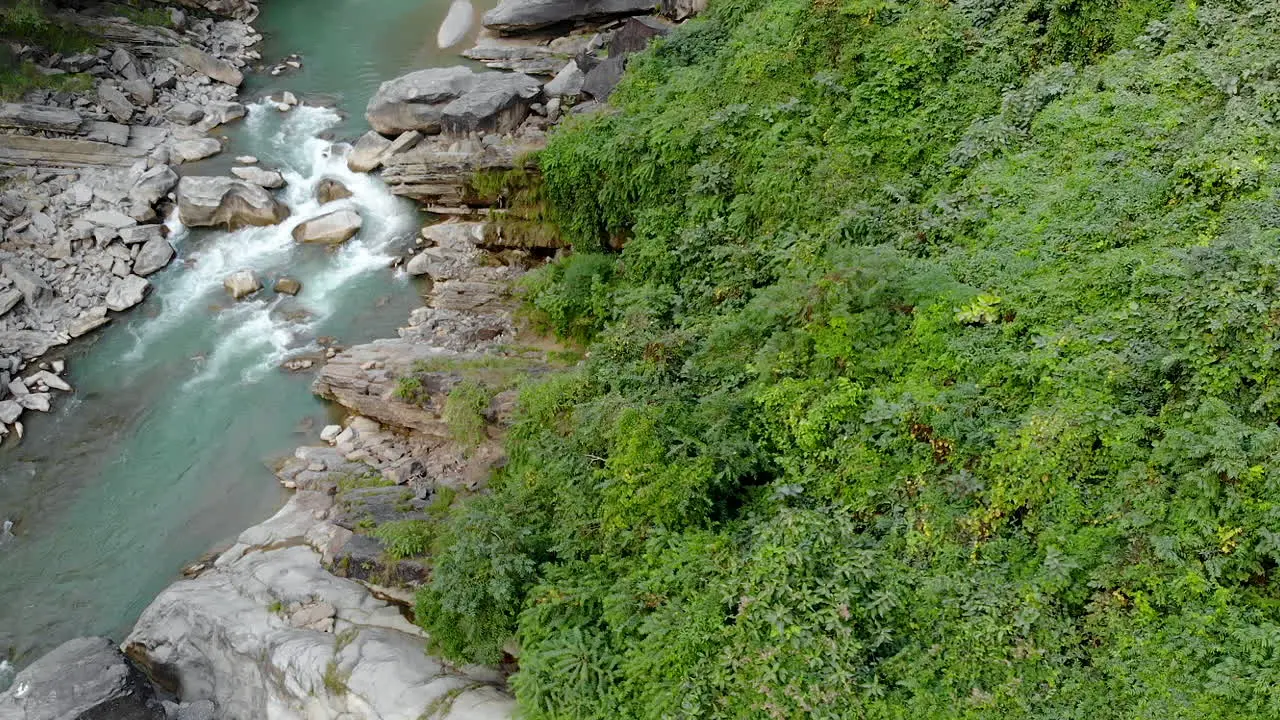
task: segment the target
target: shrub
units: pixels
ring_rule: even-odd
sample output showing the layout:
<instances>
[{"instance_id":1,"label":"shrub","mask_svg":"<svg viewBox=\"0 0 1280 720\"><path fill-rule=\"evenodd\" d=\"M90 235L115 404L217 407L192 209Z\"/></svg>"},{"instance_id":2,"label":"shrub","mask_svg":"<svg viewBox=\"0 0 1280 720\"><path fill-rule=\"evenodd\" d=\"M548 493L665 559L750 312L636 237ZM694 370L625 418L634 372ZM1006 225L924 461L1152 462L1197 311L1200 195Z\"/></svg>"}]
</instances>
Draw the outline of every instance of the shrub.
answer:
<instances>
[{"instance_id":1,"label":"shrub","mask_svg":"<svg viewBox=\"0 0 1280 720\"><path fill-rule=\"evenodd\" d=\"M434 525L427 520L393 520L377 526L370 534L382 542L386 554L392 559L398 560L425 555L430 549L435 533Z\"/></svg>"}]
</instances>

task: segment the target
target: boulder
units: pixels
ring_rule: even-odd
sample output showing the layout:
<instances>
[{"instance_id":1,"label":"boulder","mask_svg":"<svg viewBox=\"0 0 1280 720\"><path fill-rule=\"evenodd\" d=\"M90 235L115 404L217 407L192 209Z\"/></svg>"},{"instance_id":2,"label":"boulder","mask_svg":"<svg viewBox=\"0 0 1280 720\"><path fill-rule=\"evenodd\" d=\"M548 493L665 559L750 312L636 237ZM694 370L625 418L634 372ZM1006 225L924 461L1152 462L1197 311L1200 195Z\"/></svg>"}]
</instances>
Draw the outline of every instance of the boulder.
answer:
<instances>
[{"instance_id":1,"label":"boulder","mask_svg":"<svg viewBox=\"0 0 1280 720\"><path fill-rule=\"evenodd\" d=\"M183 44L176 47L161 49L165 54L191 69L217 81L225 83L237 88L243 81L243 76L241 72L228 62L214 57L190 45Z\"/></svg>"},{"instance_id":2,"label":"boulder","mask_svg":"<svg viewBox=\"0 0 1280 720\"><path fill-rule=\"evenodd\" d=\"M192 125L202 120L205 114L203 109L189 102L180 102L171 107L166 114L166 118L173 122L183 125Z\"/></svg>"},{"instance_id":3,"label":"boulder","mask_svg":"<svg viewBox=\"0 0 1280 720\"><path fill-rule=\"evenodd\" d=\"M230 172L237 177L251 183L267 189L276 189L285 186L285 180L280 172L256 167L233 167Z\"/></svg>"},{"instance_id":4,"label":"boulder","mask_svg":"<svg viewBox=\"0 0 1280 720\"><path fill-rule=\"evenodd\" d=\"M549 97L577 97L582 91L586 75L579 67L576 61L569 61L543 88L543 92Z\"/></svg>"},{"instance_id":5,"label":"boulder","mask_svg":"<svg viewBox=\"0 0 1280 720\"><path fill-rule=\"evenodd\" d=\"M587 73L583 81L582 90L596 100L603 102L608 98L621 80L625 69L626 57L622 56L615 57L611 56L597 64Z\"/></svg>"},{"instance_id":6,"label":"boulder","mask_svg":"<svg viewBox=\"0 0 1280 720\"><path fill-rule=\"evenodd\" d=\"M527 117L530 102L541 92L540 84L532 77L519 73L477 72L465 67L422 69L383 83L366 108L366 117L374 130L385 135L399 134L411 129L426 133L511 132Z\"/></svg>"},{"instance_id":7,"label":"boulder","mask_svg":"<svg viewBox=\"0 0 1280 720\"><path fill-rule=\"evenodd\" d=\"M9 690L0 695L0 717L27 720L164 720L163 708L154 700L154 691L142 673L132 666L108 638L89 637L68 640L17 674Z\"/></svg>"},{"instance_id":8,"label":"boulder","mask_svg":"<svg viewBox=\"0 0 1280 720\"><path fill-rule=\"evenodd\" d=\"M133 262L132 271L138 276L145 277L163 268L171 261L175 254L175 250L165 238L156 236L142 245L142 246Z\"/></svg>"},{"instance_id":9,"label":"boulder","mask_svg":"<svg viewBox=\"0 0 1280 720\"><path fill-rule=\"evenodd\" d=\"M135 109L133 105L121 90L114 85L105 82L98 85L98 99L100 103L114 119L118 122L127 124L132 119Z\"/></svg>"},{"instance_id":10,"label":"boulder","mask_svg":"<svg viewBox=\"0 0 1280 720\"><path fill-rule=\"evenodd\" d=\"M69 336L73 338L79 337L97 328L110 322L110 318L107 314L108 308L104 306L97 306L87 310L70 323L67 331Z\"/></svg>"},{"instance_id":11,"label":"boulder","mask_svg":"<svg viewBox=\"0 0 1280 720\"><path fill-rule=\"evenodd\" d=\"M347 160L348 168L354 172L369 172L377 168L387 148L391 145L391 141L383 137L375 131L368 131L356 143L349 154Z\"/></svg>"},{"instance_id":12,"label":"boulder","mask_svg":"<svg viewBox=\"0 0 1280 720\"><path fill-rule=\"evenodd\" d=\"M485 27L504 32L525 32L569 22L651 13L657 4L652 0L502 0L496 7L485 14L482 21Z\"/></svg>"},{"instance_id":13,"label":"boulder","mask_svg":"<svg viewBox=\"0 0 1280 720\"><path fill-rule=\"evenodd\" d=\"M22 415L24 408L15 400L8 400L0 401L0 423L7 425L11 424L15 421ZM4 702L0 699L0 708Z\"/></svg>"},{"instance_id":14,"label":"boulder","mask_svg":"<svg viewBox=\"0 0 1280 720\"><path fill-rule=\"evenodd\" d=\"M137 221L127 215L116 210L100 210L86 213L82 216L84 220L91 223L96 226L107 227L117 231L121 229L131 227L137 224Z\"/></svg>"},{"instance_id":15,"label":"boulder","mask_svg":"<svg viewBox=\"0 0 1280 720\"><path fill-rule=\"evenodd\" d=\"M273 287L274 292L294 296L300 292L302 286L300 281L291 277L283 276L276 280Z\"/></svg>"},{"instance_id":16,"label":"boulder","mask_svg":"<svg viewBox=\"0 0 1280 720\"><path fill-rule=\"evenodd\" d=\"M277 224L289 216L289 209L280 203L264 188L236 179L220 177L188 176L182 178L178 185L178 207L180 220L188 227L202 227L223 226L230 230L251 226L264 226Z\"/></svg>"},{"instance_id":17,"label":"boulder","mask_svg":"<svg viewBox=\"0 0 1280 720\"><path fill-rule=\"evenodd\" d=\"M238 300L254 293L262 288L262 282L251 269L241 269L226 277L223 282L224 288L231 297Z\"/></svg>"},{"instance_id":18,"label":"boulder","mask_svg":"<svg viewBox=\"0 0 1280 720\"><path fill-rule=\"evenodd\" d=\"M444 49L451 47L462 41L470 31L473 25L475 17L475 11L469 0L453 0L446 16L442 22L437 34L437 44L439 48Z\"/></svg>"},{"instance_id":19,"label":"boulder","mask_svg":"<svg viewBox=\"0 0 1280 720\"><path fill-rule=\"evenodd\" d=\"M340 181L332 178L322 178L316 186L316 198L319 203L324 204L338 200L344 199L352 196L352 192Z\"/></svg>"},{"instance_id":20,"label":"boulder","mask_svg":"<svg viewBox=\"0 0 1280 720\"><path fill-rule=\"evenodd\" d=\"M163 227L157 224L149 224L145 225L137 225L130 227L119 229L119 236L122 242L127 245L143 244L163 237Z\"/></svg>"},{"instance_id":21,"label":"boulder","mask_svg":"<svg viewBox=\"0 0 1280 720\"><path fill-rule=\"evenodd\" d=\"M653 39L669 34L672 26L661 19L646 17L629 17L611 34L607 47L609 57L616 57L628 55L646 49Z\"/></svg>"},{"instance_id":22,"label":"boulder","mask_svg":"<svg viewBox=\"0 0 1280 720\"><path fill-rule=\"evenodd\" d=\"M359 213L351 209L342 209L305 221L294 228L293 236L296 241L306 243L341 244L358 233L362 225L362 219Z\"/></svg>"},{"instance_id":23,"label":"boulder","mask_svg":"<svg viewBox=\"0 0 1280 720\"><path fill-rule=\"evenodd\" d=\"M661 0L659 6L661 13L675 21L681 22L706 10L709 0Z\"/></svg>"},{"instance_id":24,"label":"boulder","mask_svg":"<svg viewBox=\"0 0 1280 720\"><path fill-rule=\"evenodd\" d=\"M141 79L130 79L122 82L121 85L124 91L128 93L130 97L140 105L144 107L151 105L154 101L155 97L155 92L153 87L148 81Z\"/></svg>"},{"instance_id":25,"label":"boulder","mask_svg":"<svg viewBox=\"0 0 1280 720\"><path fill-rule=\"evenodd\" d=\"M105 296L105 304L111 310L119 312L126 310L142 302L150 288L150 284L146 279L135 274L130 274L113 281Z\"/></svg>"},{"instance_id":26,"label":"boulder","mask_svg":"<svg viewBox=\"0 0 1280 720\"><path fill-rule=\"evenodd\" d=\"M13 283L14 287L21 293L28 307L32 306L51 290L42 278L35 272L13 262L4 262L0 267L0 272Z\"/></svg>"},{"instance_id":27,"label":"boulder","mask_svg":"<svg viewBox=\"0 0 1280 720\"><path fill-rule=\"evenodd\" d=\"M77 132L83 120L79 114L74 110L53 106L13 103L2 103L0 107L0 127L69 133Z\"/></svg>"},{"instance_id":28,"label":"boulder","mask_svg":"<svg viewBox=\"0 0 1280 720\"><path fill-rule=\"evenodd\" d=\"M246 108L240 103L232 101L214 101L205 106L205 116L200 127L210 128L242 118L246 115Z\"/></svg>"},{"instance_id":29,"label":"boulder","mask_svg":"<svg viewBox=\"0 0 1280 720\"><path fill-rule=\"evenodd\" d=\"M145 171L135 183L129 192L129 198L136 204L151 206L167 195L178 182L178 177L172 168L167 165L158 165Z\"/></svg>"},{"instance_id":30,"label":"boulder","mask_svg":"<svg viewBox=\"0 0 1280 720\"><path fill-rule=\"evenodd\" d=\"M24 297L21 291L15 288L11 288L0 293L0 316L3 316L13 309Z\"/></svg>"},{"instance_id":31,"label":"boulder","mask_svg":"<svg viewBox=\"0 0 1280 720\"><path fill-rule=\"evenodd\" d=\"M218 140L211 138L200 138L174 143L170 149L170 158L177 163L192 162L213 156L223 151L221 144Z\"/></svg>"},{"instance_id":32,"label":"boulder","mask_svg":"<svg viewBox=\"0 0 1280 720\"><path fill-rule=\"evenodd\" d=\"M128 145L130 134L130 126L114 122L100 121L87 121L81 126L80 133L85 140L104 143L124 147Z\"/></svg>"}]
</instances>

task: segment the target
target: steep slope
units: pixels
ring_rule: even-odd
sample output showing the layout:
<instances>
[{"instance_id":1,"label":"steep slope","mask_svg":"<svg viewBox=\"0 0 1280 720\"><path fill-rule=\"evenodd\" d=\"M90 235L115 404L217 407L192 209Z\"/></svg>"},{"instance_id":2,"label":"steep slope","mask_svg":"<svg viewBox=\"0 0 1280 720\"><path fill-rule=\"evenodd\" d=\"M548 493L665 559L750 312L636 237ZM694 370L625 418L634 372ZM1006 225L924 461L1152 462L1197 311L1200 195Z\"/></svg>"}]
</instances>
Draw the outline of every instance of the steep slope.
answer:
<instances>
[{"instance_id":1,"label":"steep slope","mask_svg":"<svg viewBox=\"0 0 1280 720\"><path fill-rule=\"evenodd\" d=\"M1270 583L1279 559L1280 265L1277 2L1138 0L777 0L725 0L631 63L612 112L581 119L557 133L539 160L551 209L577 253L527 283L530 304L559 333L590 341L591 358L579 372L527 388L495 490L453 518L430 586L419 595L418 619L450 655L485 661L518 650L517 697L532 717L735 718L1211 718L1280 716L1276 647L1280 593Z\"/></svg>"}]
</instances>

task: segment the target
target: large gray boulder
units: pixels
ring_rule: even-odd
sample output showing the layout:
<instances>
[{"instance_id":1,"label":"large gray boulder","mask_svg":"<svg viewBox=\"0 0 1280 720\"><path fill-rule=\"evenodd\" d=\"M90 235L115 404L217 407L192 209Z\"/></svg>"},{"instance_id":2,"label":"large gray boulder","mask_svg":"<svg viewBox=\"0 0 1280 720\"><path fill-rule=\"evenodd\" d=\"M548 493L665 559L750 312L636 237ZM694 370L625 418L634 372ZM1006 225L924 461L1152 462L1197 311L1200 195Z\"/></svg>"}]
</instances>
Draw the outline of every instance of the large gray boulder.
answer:
<instances>
[{"instance_id":1,"label":"large gray boulder","mask_svg":"<svg viewBox=\"0 0 1280 720\"><path fill-rule=\"evenodd\" d=\"M76 132L80 127L83 120L75 110L53 106L13 103L2 103L0 107L0 127L5 127L66 133Z\"/></svg>"},{"instance_id":2,"label":"large gray boulder","mask_svg":"<svg viewBox=\"0 0 1280 720\"><path fill-rule=\"evenodd\" d=\"M464 133L475 131L504 133L514 130L528 115L530 103L541 93L540 84L534 78L520 73L476 72L465 66L421 70L384 82L367 106L366 117L373 129L385 135L396 135L413 129L428 134L443 132Z\"/></svg>"},{"instance_id":3,"label":"large gray boulder","mask_svg":"<svg viewBox=\"0 0 1280 720\"><path fill-rule=\"evenodd\" d=\"M188 176L180 180L177 193L179 218L183 224L189 227L205 227L222 226L232 230L248 226L265 226L277 224L289 216L289 209L279 202L264 188L236 179L222 177Z\"/></svg>"},{"instance_id":4,"label":"large gray boulder","mask_svg":"<svg viewBox=\"0 0 1280 720\"><path fill-rule=\"evenodd\" d=\"M8 691L0 694L0 718L19 720L160 720L165 717L162 708L154 699L154 691L142 674L130 664L110 640L98 636L69 640L18 673Z\"/></svg>"},{"instance_id":5,"label":"large gray boulder","mask_svg":"<svg viewBox=\"0 0 1280 720\"><path fill-rule=\"evenodd\" d=\"M293 236L296 241L306 243L341 244L358 233L362 225L362 219L359 213L350 209L340 209L303 222L294 228Z\"/></svg>"},{"instance_id":6,"label":"large gray boulder","mask_svg":"<svg viewBox=\"0 0 1280 720\"><path fill-rule=\"evenodd\" d=\"M129 192L129 198L136 204L149 206L153 205L170 192L178 182L178 176L172 168L166 165L158 165L145 171L135 183Z\"/></svg>"},{"instance_id":7,"label":"large gray boulder","mask_svg":"<svg viewBox=\"0 0 1280 720\"><path fill-rule=\"evenodd\" d=\"M377 168L381 163L385 152L393 142L371 130L359 138L348 155L347 160L348 168L353 172L369 172Z\"/></svg>"},{"instance_id":8,"label":"large gray boulder","mask_svg":"<svg viewBox=\"0 0 1280 720\"><path fill-rule=\"evenodd\" d=\"M135 109L132 103L119 88L111 84L103 82L98 87L98 100L103 107L116 121L126 124L132 119Z\"/></svg>"},{"instance_id":9,"label":"large gray boulder","mask_svg":"<svg viewBox=\"0 0 1280 720\"><path fill-rule=\"evenodd\" d=\"M170 48L164 48L159 51L191 69L217 81L225 83L237 88L243 81L243 74L232 65L224 60L219 59L192 46L185 44Z\"/></svg>"},{"instance_id":10,"label":"large gray boulder","mask_svg":"<svg viewBox=\"0 0 1280 720\"><path fill-rule=\"evenodd\" d=\"M14 287L21 293L28 306L32 306L50 290L48 284L35 272L14 262L5 262L0 267L0 272L13 283Z\"/></svg>"},{"instance_id":11,"label":"large gray boulder","mask_svg":"<svg viewBox=\"0 0 1280 720\"><path fill-rule=\"evenodd\" d=\"M360 583L331 575L324 566L353 537L351 532L325 520L335 502L327 493L304 489L295 494L275 516L241 534L237 542L199 576L175 583L159 595L142 614L126 642L127 651L187 702L212 701L220 718L419 718L423 720L505 720L513 715L514 703L492 671L464 674L428 654L421 632L404 618L396 607L374 596Z\"/></svg>"},{"instance_id":12,"label":"large gray boulder","mask_svg":"<svg viewBox=\"0 0 1280 720\"><path fill-rule=\"evenodd\" d=\"M170 150L170 156L172 160L178 163L192 162L210 157L222 151L221 143L215 138L197 138L174 143Z\"/></svg>"},{"instance_id":13,"label":"large gray boulder","mask_svg":"<svg viewBox=\"0 0 1280 720\"><path fill-rule=\"evenodd\" d=\"M502 0L497 7L484 14L482 22L485 27L504 32L525 32L572 21L590 20L629 15L652 13L657 4L654 0Z\"/></svg>"},{"instance_id":14,"label":"large gray boulder","mask_svg":"<svg viewBox=\"0 0 1280 720\"><path fill-rule=\"evenodd\" d=\"M245 167L234 167L230 170L234 176L253 184L268 189L277 189L285 186L285 180L280 172L252 166Z\"/></svg>"},{"instance_id":15,"label":"large gray boulder","mask_svg":"<svg viewBox=\"0 0 1280 720\"><path fill-rule=\"evenodd\" d=\"M145 277L165 267L175 255L175 251L171 244L164 237L154 237L144 243L133 263L133 273L141 277Z\"/></svg>"},{"instance_id":16,"label":"large gray boulder","mask_svg":"<svg viewBox=\"0 0 1280 720\"><path fill-rule=\"evenodd\" d=\"M108 290L105 299L106 306L111 310L121 312L137 305L142 302L150 288L150 283L146 279L135 274L129 274L123 277L115 279Z\"/></svg>"},{"instance_id":17,"label":"large gray boulder","mask_svg":"<svg viewBox=\"0 0 1280 720\"><path fill-rule=\"evenodd\" d=\"M262 288L262 282L251 269L241 269L224 278L223 287L231 297L238 300L253 294Z\"/></svg>"},{"instance_id":18,"label":"large gray boulder","mask_svg":"<svg viewBox=\"0 0 1280 720\"><path fill-rule=\"evenodd\" d=\"M570 60L544 87L544 93L549 97L567 97L576 98L582 91L586 75L579 67L576 61Z\"/></svg>"}]
</instances>

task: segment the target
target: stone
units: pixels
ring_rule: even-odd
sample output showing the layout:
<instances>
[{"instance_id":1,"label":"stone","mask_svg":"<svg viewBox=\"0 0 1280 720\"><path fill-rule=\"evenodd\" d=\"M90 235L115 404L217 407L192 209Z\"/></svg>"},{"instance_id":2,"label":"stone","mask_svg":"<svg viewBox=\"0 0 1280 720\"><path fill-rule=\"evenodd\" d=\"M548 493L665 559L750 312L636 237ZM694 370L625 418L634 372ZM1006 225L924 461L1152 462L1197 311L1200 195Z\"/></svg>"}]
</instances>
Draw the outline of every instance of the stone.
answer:
<instances>
[{"instance_id":1,"label":"stone","mask_svg":"<svg viewBox=\"0 0 1280 720\"><path fill-rule=\"evenodd\" d=\"M502 0L495 8L484 14L482 21L484 27L504 32L526 32L563 23L651 13L655 7L655 0Z\"/></svg>"},{"instance_id":2,"label":"stone","mask_svg":"<svg viewBox=\"0 0 1280 720\"><path fill-rule=\"evenodd\" d=\"M220 177L196 176L185 176L178 183L178 207L180 222L189 227L205 227L222 226L232 230L248 226L264 226L277 224L289 216L289 209L279 202L264 188L236 179Z\"/></svg>"},{"instance_id":3,"label":"stone","mask_svg":"<svg viewBox=\"0 0 1280 720\"><path fill-rule=\"evenodd\" d=\"M109 64L112 71L128 79L134 79L141 76L134 58L128 51L122 48L117 48L110 57Z\"/></svg>"},{"instance_id":4,"label":"stone","mask_svg":"<svg viewBox=\"0 0 1280 720\"><path fill-rule=\"evenodd\" d=\"M322 215L304 222L294 228L293 237L297 242L310 243L341 244L359 232L363 222L359 213L351 209L342 209Z\"/></svg>"},{"instance_id":5,"label":"stone","mask_svg":"<svg viewBox=\"0 0 1280 720\"><path fill-rule=\"evenodd\" d=\"M349 169L354 172L370 172L378 167L387 148L391 146L391 141L374 131L369 131L359 138L347 158L347 164Z\"/></svg>"},{"instance_id":6,"label":"stone","mask_svg":"<svg viewBox=\"0 0 1280 720\"><path fill-rule=\"evenodd\" d=\"M320 439L325 442L331 442L342 432L343 428L339 425L328 425L320 432ZM7 422L12 422L12 420L8 420Z\"/></svg>"},{"instance_id":7,"label":"stone","mask_svg":"<svg viewBox=\"0 0 1280 720\"><path fill-rule=\"evenodd\" d=\"M241 103L230 101L214 101L204 107L205 116L201 126L211 128L245 117L247 110Z\"/></svg>"},{"instance_id":8,"label":"stone","mask_svg":"<svg viewBox=\"0 0 1280 720\"><path fill-rule=\"evenodd\" d=\"M286 184L281 172L255 167L233 167L230 173L248 182L269 189L281 188Z\"/></svg>"},{"instance_id":9,"label":"stone","mask_svg":"<svg viewBox=\"0 0 1280 720\"><path fill-rule=\"evenodd\" d=\"M586 75L579 67L576 61L571 60L558 72L554 78L543 87L543 92L548 96L553 98L562 97L577 97L582 91Z\"/></svg>"},{"instance_id":10,"label":"stone","mask_svg":"<svg viewBox=\"0 0 1280 720\"><path fill-rule=\"evenodd\" d=\"M140 105L145 107L150 105L154 102L155 96L155 92L153 87L148 81L141 79L132 79L121 82L121 88Z\"/></svg>"},{"instance_id":11,"label":"stone","mask_svg":"<svg viewBox=\"0 0 1280 720\"><path fill-rule=\"evenodd\" d=\"M442 49L447 49L461 42L471 30L475 19L475 11L469 0L453 0L446 15L437 32L437 46Z\"/></svg>"},{"instance_id":12,"label":"stone","mask_svg":"<svg viewBox=\"0 0 1280 720\"><path fill-rule=\"evenodd\" d=\"M24 410L23 406L15 400L5 400L0 402L0 422L7 425L13 423L20 417Z\"/></svg>"},{"instance_id":13,"label":"stone","mask_svg":"<svg viewBox=\"0 0 1280 720\"><path fill-rule=\"evenodd\" d=\"M51 372L45 370L41 370L31 375L28 379L29 382L41 383L51 389L67 392L72 392L72 387L66 381Z\"/></svg>"},{"instance_id":14,"label":"stone","mask_svg":"<svg viewBox=\"0 0 1280 720\"><path fill-rule=\"evenodd\" d=\"M99 718L118 720L164 720L162 707L154 699L154 691L142 673L132 666L111 640L99 636L69 640L40 658L17 674L9 690L0 694L0 717L27 720L92 720Z\"/></svg>"},{"instance_id":15,"label":"stone","mask_svg":"<svg viewBox=\"0 0 1280 720\"><path fill-rule=\"evenodd\" d=\"M2 103L0 107L0 127L68 133L73 133L78 131L83 121L82 117L76 111L55 106L15 103Z\"/></svg>"},{"instance_id":16,"label":"stone","mask_svg":"<svg viewBox=\"0 0 1280 720\"><path fill-rule=\"evenodd\" d=\"M242 155L235 158L235 162L245 165L252 165L258 163L258 158L254 156L250 155Z\"/></svg>"},{"instance_id":17,"label":"stone","mask_svg":"<svg viewBox=\"0 0 1280 720\"><path fill-rule=\"evenodd\" d=\"M629 17L611 34L607 47L609 57L620 57L644 50L655 38L664 36L670 33L671 25L662 20L648 17Z\"/></svg>"},{"instance_id":18,"label":"stone","mask_svg":"<svg viewBox=\"0 0 1280 720\"><path fill-rule=\"evenodd\" d=\"M680 22L705 11L709 0L660 0L659 9L663 15L675 21Z\"/></svg>"},{"instance_id":19,"label":"stone","mask_svg":"<svg viewBox=\"0 0 1280 720\"><path fill-rule=\"evenodd\" d=\"M135 109L133 105L121 90L114 85L105 82L98 85L98 99L100 103L114 119L118 122L127 124L132 119Z\"/></svg>"},{"instance_id":20,"label":"stone","mask_svg":"<svg viewBox=\"0 0 1280 720\"><path fill-rule=\"evenodd\" d=\"M411 129L425 133L512 132L527 117L529 104L542 90L536 79L522 73L476 72L465 66L416 71L383 83L367 105L366 117L373 129L384 135L397 135Z\"/></svg>"},{"instance_id":21,"label":"stone","mask_svg":"<svg viewBox=\"0 0 1280 720\"><path fill-rule=\"evenodd\" d=\"M413 129L412 131L407 131L398 136L383 153L380 158L380 163L383 163L392 157L408 151L418 144L423 138L423 134Z\"/></svg>"},{"instance_id":22,"label":"stone","mask_svg":"<svg viewBox=\"0 0 1280 720\"><path fill-rule=\"evenodd\" d=\"M152 206L169 193L178 182L178 175L169 165L158 165L145 171L134 184L129 191L129 197L134 203Z\"/></svg>"},{"instance_id":23,"label":"stone","mask_svg":"<svg viewBox=\"0 0 1280 720\"><path fill-rule=\"evenodd\" d=\"M232 298L239 300L252 294L262 288L262 283L253 271L249 269L241 269L226 277L223 282L224 288Z\"/></svg>"},{"instance_id":24,"label":"stone","mask_svg":"<svg viewBox=\"0 0 1280 720\"><path fill-rule=\"evenodd\" d=\"M11 288L0 293L0 316L3 316L13 309L24 297L21 291L15 288Z\"/></svg>"},{"instance_id":25,"label":"stone","mask_svg":"<svg viewBox=\"0 0 1280 720\"><path fill-rule=\"evenodd\" d=\"M32 306L48 292L52 292L50 288L36 272L13 262L5 262L0 265L0 272L13 283L14 287L21 293L28 307Z\"/></svg>"},{"instance_id":26,"label":"stone","mask_svg":"<svg viewBox=\"0 0 1280 720\"><path fill-rule=\"evenodd\" d=\"M86 311L76 318L68 327L68 335L73 338L80 337L97 328L110 322L106 306L96 306Z\"/></svg>"},{"instance_id":27,"label":"stone","mask_svg":"<svg viewBox=\"0 0 1280 720\"><path fill-rule=\"evenodd\" d=\"M84 139L124 147L128 145L130 134L130 126L114 122L98 121L86 121L81 127L81 133Z\"/></svg>"},{"instance_id":28,"label":"stone","mask_svg":"<svg viewBox=\"0 0 1280 720\"><path fill-rule=\"evenodd\" d=\"M26 393L28 394L15 396L15 399L24 409L41 412L48 412L51 407L50 397L48 393Z\"/></svg>"},{"instance_id":29,"label":"stone","mask_svg":"<svg viewBox=\"0 0 1280 720\"><path fill-rule=\"evenodd\" d=\"M118 234L122 242L127 245L142 244L163 237L163 227L157 224L147 224L145 225L137 225L130 227L120 229Z\"/></svg>"},{"instance_id":30,"label":"stone","mask_svg":"<svg viewBox=\"0 0 1280 720\"><path fill-rule=\"evenodd\" d=\"M299 280L290 277L284 276L277 279L273 286L273 291L280 294L286 294L292 296L296 296L300 291L302 286Z\"/></svg>"},{"instance_id":31,"label":"stone","mask_svg":"<svg viewBox=\"0 0 1280 720\"><path fill-rule=\"evenodd\" d=\"M171 244L165 238L157 236L144 243L133 262L132 271L138 276L145 277L167 266L174 256L175 251Z\"/></svg>"},{"instance_id":32,"label":"stone","mask_svg":"<svg viewBox=\"0 0 1280 720\"><path fill-rule=\"evenodd\" d=\"M115 210L102 210L85 213L81 218L98 226L107 227L118 231L118 230L136 225L136 221L125 214Z\"/></svg>"},{"instance_id":33,"label":"stone","mask_svg":"<svg viewBox=\"0 0 1280 720\"><path fill-rule=\"evenodd\" d=\"M221 144L218 140L211 138L200 138L174 143L170 149L170 158L177 163L192 162L213 156L223 151Z\"/></svg>"},{"instance_id":34,"label":"stone","mask_svg":"<svg viewBox=\"0 0 1280 720\"><path fill-rule=\"evenodd\" d=\"M134 274L114 280L107 292L105 300L106 306L111 310L118 312L126 310L142 302L150 288L150 283L144 278Z\"/></svg>"},{"instance_id":35,"label":"stone","mask_svg":"<svg viewBox=\"0 0 1280 720\"><path fill-rule=\"evenodd\" d=\"M166 48L160 49L163 53L191 69L219 82L225 83L237 88L243 81L243 74L229 63L214 57L190 45L183 44L173 48Z\"/></svg>"},{"instance_id":36,"label":"stone","mask_svg":"<svg viewBox=\"0 0 1280 720\"><path fill-rule=\"evenodd\" d=\"M625 69L626 57L622 56L615 57L611 56L600 62L587 72L583 81L582 91L596 100L602 102L608 98L621 80Z\"/></svg>"},{"instance_id":37,"label":"stone","mask_svg":"<svg viewBox=\"0 0 1280 720\"><path fill-rule=\"evenodd\" d=\"M20 378L13 378L7 383L7 387L10 393L15 399L24 395L31 394L24 380Z\"/></svg>"},{"instance_id":38,"label":"stone","mask_svg":"<svg viewBox=\"0 0 1280 720\"><path fill-rule=\"evenodd\" d=\"M173 122L183 125L192 125L204 118L205 114L203 109L189 102L180 102L171 107L165 114L166 118Z\"/></svg>"},{"instance_id":39,"label":"stone","mask_svg":"<svg viewBox=\"0 0 1280 720\"><path fill-rule=\"evenodd\" d=\"M317 183L316 190L316 196L318 203L323 204L351 197L352 193L341 181L331 178L323 178Z\"/></svg>"},{"instance_id":40,"label":"stone","mask_svg":"<svg viewBox=\"0 0 1280 720\"><path fill-rule=\"evenodd\" d=\"M291 107L299 104L297 97L291 92L286 90L282 92L282 97L281 101L283 104Z\"/></svg>"},{"instance_id":41,"label":"stone","mask_svg":"<svg viewBox=\"0 0 1280 720\"><path fill-rule=\"evenodd\" d=\"M320 602L304 606L291 614L289 618L289 624L297 628L304 628L312 626L324 620L333 618L336 613L334 606L327 602Z\"/></svg>"}]
</instances>

